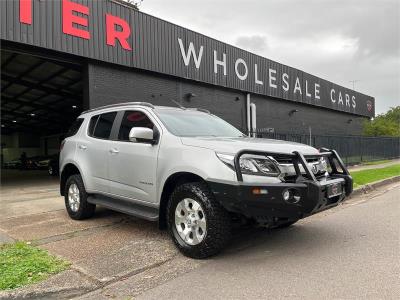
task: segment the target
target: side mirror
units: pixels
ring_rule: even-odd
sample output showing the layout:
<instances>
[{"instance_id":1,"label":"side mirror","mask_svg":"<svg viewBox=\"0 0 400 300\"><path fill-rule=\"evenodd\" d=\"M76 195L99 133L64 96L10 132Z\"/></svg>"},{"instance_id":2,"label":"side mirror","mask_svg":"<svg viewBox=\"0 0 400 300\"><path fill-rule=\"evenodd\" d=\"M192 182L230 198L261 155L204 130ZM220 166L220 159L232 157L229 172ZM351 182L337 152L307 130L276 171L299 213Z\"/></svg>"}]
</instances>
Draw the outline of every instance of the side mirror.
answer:
<instances>
[{"instance_id":1,"label":"side mirror","mask_svg":"<svg viewBox=\"0 0 400 300\"><path fill-rule=\"evenodd\" d=\"M149 143L153 144L154 142L154 134L153 130L148 128L142 127L135 127L131 129L129 135L129 141L137 143Z\"/></svg>"}]
</instances>

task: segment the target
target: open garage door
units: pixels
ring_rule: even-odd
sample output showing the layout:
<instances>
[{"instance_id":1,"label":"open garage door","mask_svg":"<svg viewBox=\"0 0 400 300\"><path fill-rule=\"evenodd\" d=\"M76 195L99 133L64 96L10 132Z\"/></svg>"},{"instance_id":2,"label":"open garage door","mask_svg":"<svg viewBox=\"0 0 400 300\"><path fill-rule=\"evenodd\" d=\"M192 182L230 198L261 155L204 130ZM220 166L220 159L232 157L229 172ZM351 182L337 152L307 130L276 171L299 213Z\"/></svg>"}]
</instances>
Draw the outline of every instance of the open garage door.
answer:
<instances>
[{"instance_id":1,"label":"open garage door","mask_svg":"<svg viewBox=\"0 0 400 300\"><path fill-rule=\"evenodd\" d=\"M3 169L14 169L30 171L28 177L40 170L43 170L41 174L46 175L50 160L57 159L60 144L66 131L82 110L83 100L82 65L78 63L70 63L60 60L51 59L43 56L1 49L1 164ZM25 175L19 171L16 177L21 178ZM1 175L13 174L8 170ZM2 176L3 184L8 180Z\"/></svg>"}]
</instances>

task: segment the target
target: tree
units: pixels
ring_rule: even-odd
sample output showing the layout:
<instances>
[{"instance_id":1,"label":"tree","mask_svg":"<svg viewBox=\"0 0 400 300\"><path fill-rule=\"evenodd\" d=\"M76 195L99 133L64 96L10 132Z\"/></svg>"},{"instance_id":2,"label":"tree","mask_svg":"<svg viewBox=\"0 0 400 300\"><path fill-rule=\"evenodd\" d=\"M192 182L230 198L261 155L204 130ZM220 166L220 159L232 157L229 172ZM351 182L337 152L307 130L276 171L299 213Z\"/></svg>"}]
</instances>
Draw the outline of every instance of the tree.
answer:
<instances>
[{"instance_id":1,"label":"tree","mask_svg":"<svg viewBox=\"0 0 400 300\"><path fill-rule=\"evenodd\" d=\"M400 106L396 106L398 107L391 108L387 113L378 115L375 119L365 121L363 131L364 135L369 136L391 136L400 137Z\"/></svg>"}]
</instances>

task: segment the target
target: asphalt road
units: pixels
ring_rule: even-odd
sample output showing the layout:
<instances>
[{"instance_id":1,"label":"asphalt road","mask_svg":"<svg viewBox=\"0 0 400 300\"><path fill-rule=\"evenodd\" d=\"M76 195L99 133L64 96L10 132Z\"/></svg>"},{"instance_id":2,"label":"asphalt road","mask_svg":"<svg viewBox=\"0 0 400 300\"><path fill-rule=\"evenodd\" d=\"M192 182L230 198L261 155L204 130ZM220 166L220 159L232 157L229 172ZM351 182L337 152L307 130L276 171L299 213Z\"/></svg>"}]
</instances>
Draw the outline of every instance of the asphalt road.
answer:
<instances>
[{"instance_id":1,"label":"asphalt road","mask_svg":"<svg viewBox=\"0 0 400 300\"><path fill-rule=\"evenodd\" d=\"M288 299L400 299L400 186L396 185L384 193L375 195L372 199L362 198L332 212L311 217L288 229L271 232L266 231L253 233L239 242L233 242L233 248L226 253L186 273L141 294L137 299ZM121 290L128 288L121 282L116 288Z\"/></svg>"}]
</instances>

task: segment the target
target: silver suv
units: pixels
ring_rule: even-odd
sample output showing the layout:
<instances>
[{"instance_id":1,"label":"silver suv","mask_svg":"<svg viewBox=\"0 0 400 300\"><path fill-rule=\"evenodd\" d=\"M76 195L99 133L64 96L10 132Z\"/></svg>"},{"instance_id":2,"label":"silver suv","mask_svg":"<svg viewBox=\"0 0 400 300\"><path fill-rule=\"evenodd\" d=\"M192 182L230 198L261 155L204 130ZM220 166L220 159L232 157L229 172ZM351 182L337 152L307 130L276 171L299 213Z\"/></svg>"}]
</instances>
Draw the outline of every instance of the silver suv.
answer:
<instances>
[{"instance_id":1,"label":"silver suv","mask_svg":"<svg viewBox=\"0 0 400 300\"><path fill-rule=\"evenodd\" d=\"M334 150L318 149L302 144L268 139L249 138L231 125L205 110L154 106L147 103L136 102L107 106L83 112L73 125L63 143L60 158L60 192L65 198L66 209L71 218L79 220L91 217L98 205L152 221L158 221L161 229L167 227L178 249L189 257L202 258L217 254L229 241L232 223L245 221L273 228L289 226L302 218L337 205L352 192L352 179L339 156Z\"/></svg>"}]
</instances>

